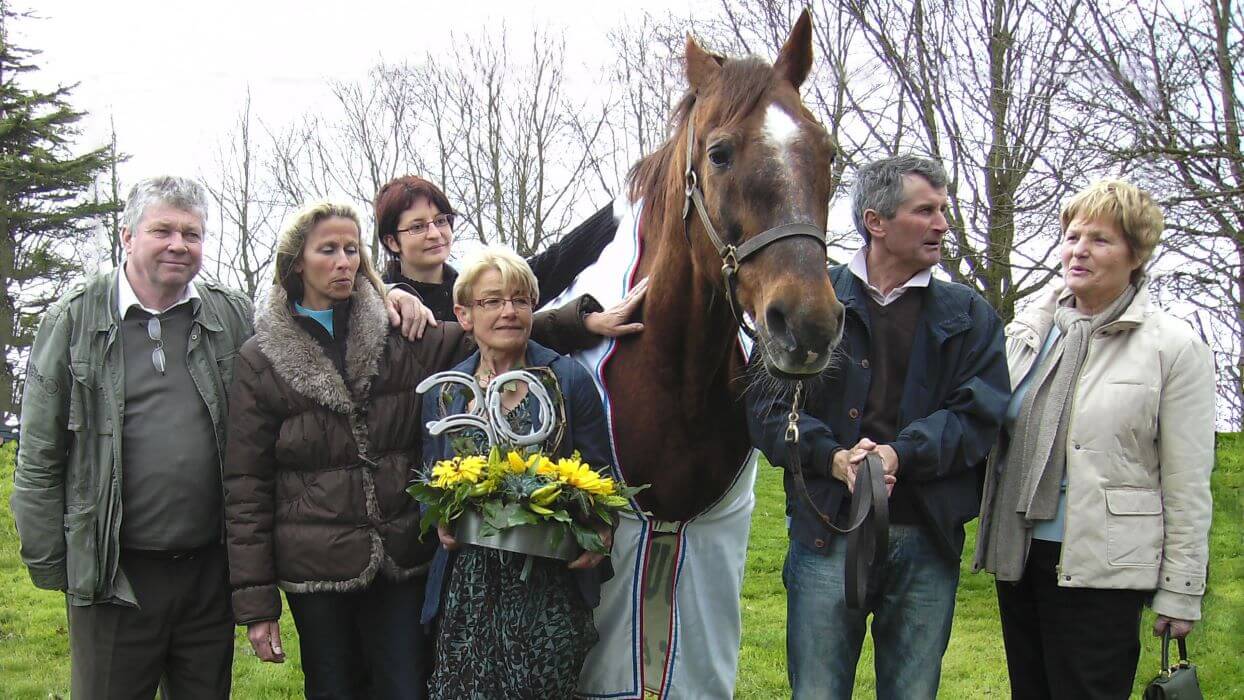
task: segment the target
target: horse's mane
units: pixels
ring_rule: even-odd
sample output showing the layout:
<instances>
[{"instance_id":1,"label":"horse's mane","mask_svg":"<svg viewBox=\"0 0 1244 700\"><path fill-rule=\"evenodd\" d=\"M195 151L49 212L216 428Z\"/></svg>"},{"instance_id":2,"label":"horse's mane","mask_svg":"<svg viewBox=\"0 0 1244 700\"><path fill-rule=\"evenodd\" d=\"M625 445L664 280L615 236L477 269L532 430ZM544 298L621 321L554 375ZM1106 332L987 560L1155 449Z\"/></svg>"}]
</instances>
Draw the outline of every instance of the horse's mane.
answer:
<instances>
[{"instance_id":1,"label":"horse's mane","mask_svg":"<svg viewBox=\"0 0 1244 700\"><path fill-rule=\"evenodd\" d=\"M714 80L703 89L706 94L715 94L718 98L713 107L720 116L716 123L723 125L733 124L750 114L774 82L773 66L758 57L747 57L740 59L726 59ZM671 118L669 139L655 151L636 162L627 175L631 201L646 200L645 209L651 212L664 211L667 190L665 178L671 175L680 135L686 128L697 99L693 91L688 90L680 100Z\"/></svg>"}]
</instances>

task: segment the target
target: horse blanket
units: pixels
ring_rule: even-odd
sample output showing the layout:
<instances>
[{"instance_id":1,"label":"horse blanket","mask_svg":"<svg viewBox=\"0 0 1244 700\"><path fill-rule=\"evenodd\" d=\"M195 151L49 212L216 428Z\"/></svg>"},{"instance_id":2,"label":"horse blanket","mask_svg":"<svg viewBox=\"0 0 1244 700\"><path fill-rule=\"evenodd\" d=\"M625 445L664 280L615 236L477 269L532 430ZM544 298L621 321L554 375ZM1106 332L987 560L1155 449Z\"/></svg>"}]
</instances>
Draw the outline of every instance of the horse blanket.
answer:
<instances>
[{"instance_id":1,"label":"horse blanket","mask_svg":"<svg viewBox=\"0 0 1244 700\"><path fill-rule=\"evenodd\" d=\"M650 697L667 698L732 698L741 639L740 604L756 472L756 451L752 451L739 466L731 488L712 507L690 520L674 523L657 521L640 515L623 517L615 533L612 553L615 575L604 587L594 618L601 639L588 656L579 683L580 697L615 700ZM551 306L587 292L607 307L621 300L634 284L641 251L639 218L642 202L632 204L624 195L614 202L615 235L594 265L588 266ZM590 371L601 393L611 430L614 464L618 462L609 387L604 374L616 345L611 339L574 356Z\"/></svg>"}]
</instances>

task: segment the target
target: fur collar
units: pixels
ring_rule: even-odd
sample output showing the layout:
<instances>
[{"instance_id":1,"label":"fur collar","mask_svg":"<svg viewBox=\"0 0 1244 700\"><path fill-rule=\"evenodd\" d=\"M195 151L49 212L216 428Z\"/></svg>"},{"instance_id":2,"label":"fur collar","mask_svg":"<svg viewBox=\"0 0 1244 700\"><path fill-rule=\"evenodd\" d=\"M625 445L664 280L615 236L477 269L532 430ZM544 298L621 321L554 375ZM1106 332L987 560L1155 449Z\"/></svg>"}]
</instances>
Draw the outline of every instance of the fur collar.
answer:
<instances>
[{"instance_id":1,"label":"fur collar","mask_svg":"<svg viewBox=\"0 0 1244 700\"><path fill-rule=\"evenodd\" d=\"M295 390L322 405L343 414L349 414L368 394L373 379L378 372L379 362L388 333L389 323L384 303L366 277L358 276L352 298L346 347L346 373L349 378L349 388L318 342L294 320L288 295L282 287L276 285L270 292L266 310L256 321L255 333L260 350L271 362L275 372Z\"/></svg>"}]
</instances>

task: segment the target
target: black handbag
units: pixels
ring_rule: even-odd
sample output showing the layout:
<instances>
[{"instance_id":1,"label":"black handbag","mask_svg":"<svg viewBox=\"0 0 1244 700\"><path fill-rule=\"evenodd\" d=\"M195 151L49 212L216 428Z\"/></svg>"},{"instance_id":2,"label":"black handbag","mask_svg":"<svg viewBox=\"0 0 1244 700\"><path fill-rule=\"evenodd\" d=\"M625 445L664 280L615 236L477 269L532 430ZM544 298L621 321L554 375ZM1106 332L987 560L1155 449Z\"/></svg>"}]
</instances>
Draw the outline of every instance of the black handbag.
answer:
<instances>
[{"instance_id":1,"label":"black handbag","mask_svg":"<svg viewBox=\"0 0 1244 700\"><path fill-rule=\"evenodd\" d=\"M1184 638L1178 639L1179 662L1171 666L1169 655L1171 638L1169 630L1163 634L1162 647L1162 670L1145 688L1143 696L1144 700L1202 700L1203 696L1199 684L1196 672L1196 666L1189 662Z\"/></svg>"}]
</instances>

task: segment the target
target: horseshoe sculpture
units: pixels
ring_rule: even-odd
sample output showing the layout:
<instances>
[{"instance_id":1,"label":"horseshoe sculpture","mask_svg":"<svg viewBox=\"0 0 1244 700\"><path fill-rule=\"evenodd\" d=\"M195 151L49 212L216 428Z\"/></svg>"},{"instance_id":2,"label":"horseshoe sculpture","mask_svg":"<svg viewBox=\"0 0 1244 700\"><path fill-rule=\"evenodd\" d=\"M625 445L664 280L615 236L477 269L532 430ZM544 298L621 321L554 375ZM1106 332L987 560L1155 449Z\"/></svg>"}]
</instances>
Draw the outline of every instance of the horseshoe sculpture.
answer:
<instances>
[{"instance_id":1,"label":"horseshoe sculpture","mask_svg":"<svg viewBox=\"0 0 1244 700\"><path fill-rule=\"evenodd\" d=\"M427 423L429 433L435 436L450 431L474 428L484 431L490 446L505 446L523 447L541 443L551 435L554 429L554 412L552 400L547 390L533 374L524 370L513 370L494 377L486 390L480 389L474 376L463 372L451 371L440 372L428 377L418 384L415 391L421 395L440 384L458 384L466 387L471 391L474 407L466 413L449 415ZM503 413L501 387L512 381L521 381L527 385L529 393L536 398L543 424L538 428L533 425L532 431L524 434L513 431Z\"/></svg>"}]
</instances>

